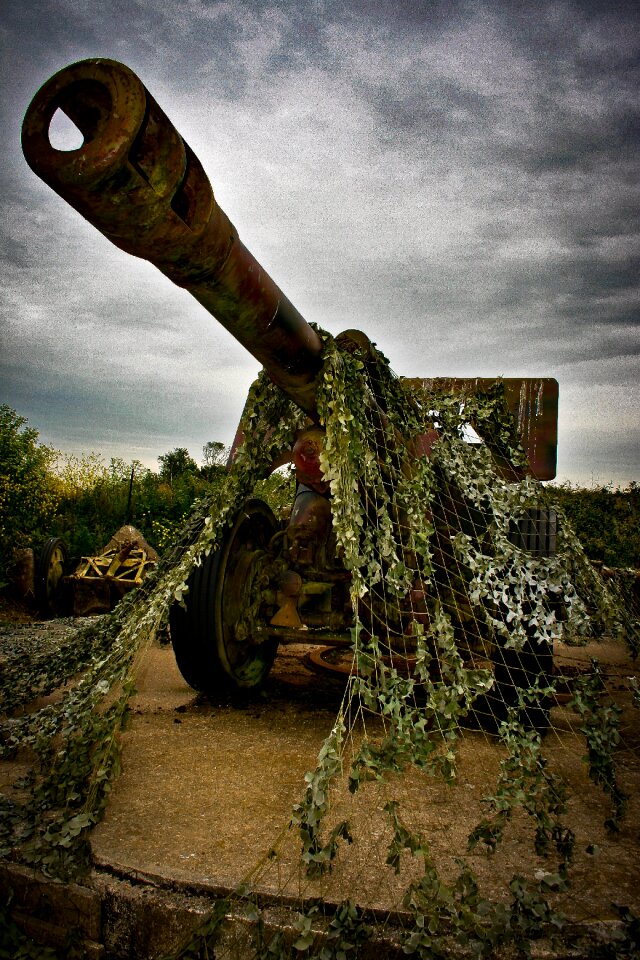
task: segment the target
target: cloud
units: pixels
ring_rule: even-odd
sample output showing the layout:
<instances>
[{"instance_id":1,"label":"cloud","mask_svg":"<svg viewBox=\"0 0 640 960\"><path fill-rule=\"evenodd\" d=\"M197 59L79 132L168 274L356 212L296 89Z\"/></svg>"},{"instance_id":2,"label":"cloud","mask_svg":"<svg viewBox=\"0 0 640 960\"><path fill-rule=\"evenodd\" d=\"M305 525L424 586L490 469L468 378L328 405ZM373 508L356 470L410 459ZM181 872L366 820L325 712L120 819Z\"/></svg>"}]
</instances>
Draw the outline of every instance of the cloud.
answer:
<instances>
[{"instance_id":1,"label":"cloud","mask_svg":"<svg viewBox=\"0 0 640 960\"><path fill-rule=\"evenodd\" d=\"M159 2L81 4L75 0L38 0L8 9L4 24L5 80L0 99L10 137L2 175L4 289L0 303L4 364L3 395L62 445L92 435L92 446L144 443L141 439L193 435L193 442L231 438L256 363L186 295L145 265L118 252L31 175L18 151L22 113L39 83L67 62L89 56L113 56L136 70L203 162L219 200L247 244L305 316L333 331L361 326L387 352L396 371L408 374L557 375L571 404L561 407L563 437L595 382L599 408L626 427L610 443L604 430L598 455L636 464L637 436L621 410L637 379L638 271L638 11L632 6L580 2L478 3L354 2ZM571 433L570 456L578 463L579 440Z\"/></svg>"}]
</instances>

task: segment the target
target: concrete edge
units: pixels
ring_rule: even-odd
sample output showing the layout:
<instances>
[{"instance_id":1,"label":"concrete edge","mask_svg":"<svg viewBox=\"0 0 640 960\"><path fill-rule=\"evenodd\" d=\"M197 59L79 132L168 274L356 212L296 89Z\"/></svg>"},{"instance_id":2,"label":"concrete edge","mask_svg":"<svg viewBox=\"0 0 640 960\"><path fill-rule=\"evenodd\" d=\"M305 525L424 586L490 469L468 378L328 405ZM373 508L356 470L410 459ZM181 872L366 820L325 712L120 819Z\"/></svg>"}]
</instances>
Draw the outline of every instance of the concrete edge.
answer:
<instances>
[{"instance_id":1,"label":"concrete edge","mask_svg":"<svg viewBox=\"0 0 640 960\"><path fill-rule=\"evenodd\" d=\"M161 874L129 869L122 865L97 861L85 884L63 883L46 877L34 869L8 861L0 861L0 892L3 908L11 895L8 916L27 936L44 946L64 947L72 930L88 960L161 960L183 948L213 914L219 900L233 896L233 891L210 883L185 881ZM622 924L616 921L601 921L568 925L563 934L564 947L543 938L532 944L532 957L541 960L586 960L598 946L611 943L622 931ZM225 915L215 939L215 960L238 960L238 945L256 944L257 926L244 913L240 899ZM294 924L301 902L267 893L256 897L262 916L262 933L268 937L279 934L285 944L291 945L297 936ZM363 944L356 956L361 960L400 960L406 956L401 947L402 918L400 914L392 918L388 913L378 917L372 915L363 919L380 925L373 939ZM326 938L320 922L313 927L320 943ZM452 942L450 953L452 960L464 953Z\"/></svg>"}]
</instances>

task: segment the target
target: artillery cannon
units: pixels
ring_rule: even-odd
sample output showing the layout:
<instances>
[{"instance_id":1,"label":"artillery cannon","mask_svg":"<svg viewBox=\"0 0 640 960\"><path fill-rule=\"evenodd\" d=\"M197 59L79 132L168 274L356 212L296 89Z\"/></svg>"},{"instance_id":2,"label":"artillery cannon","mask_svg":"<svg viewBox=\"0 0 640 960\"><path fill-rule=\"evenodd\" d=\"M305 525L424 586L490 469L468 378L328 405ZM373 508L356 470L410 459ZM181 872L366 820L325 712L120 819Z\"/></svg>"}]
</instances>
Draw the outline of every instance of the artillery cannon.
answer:
<instances>
[{"instance_id":1,"label":"artillery cannon","mask_svg":"<svg viewBox=\"0 0 640 960\"><path fill-rule=\"evenodd\" d=\"M353 619L348 575L332 539L330 495L318 463L323 436L316 408L316 381L322 366L323 342L241 242L237 232L214 198L211 186L197 158L134 72L113 60L93 59L70 65L48 80L35 96L25 116L22 143L31 169L120 249L152 262L173 282L189 291L265 368L272 380L308 415L309 423L280 461L293 460L298 483L291 515L283 531L268 505L254 498L246 502L226 533L219 549L192 572L185 609L175 604L171 614L171 634L179 668L192 687L209 693L225 688L247 689L259 685L272 665L279 643L298 642L348 646ZM506 401L516 415L533 474L543 480L555 476L557 383L549 379L505 381ZM513 532L524 548L540 553L553 551L553 516L527 516L516 524ZM59 109L80 129L85 141L76 151L57 151L49 141L49 125ZM429 381L439 389L463 395L482 387L482 380ZM365 335L349 330L342 341L365 353L371 348Z\"/></svg>"}]
</instances>

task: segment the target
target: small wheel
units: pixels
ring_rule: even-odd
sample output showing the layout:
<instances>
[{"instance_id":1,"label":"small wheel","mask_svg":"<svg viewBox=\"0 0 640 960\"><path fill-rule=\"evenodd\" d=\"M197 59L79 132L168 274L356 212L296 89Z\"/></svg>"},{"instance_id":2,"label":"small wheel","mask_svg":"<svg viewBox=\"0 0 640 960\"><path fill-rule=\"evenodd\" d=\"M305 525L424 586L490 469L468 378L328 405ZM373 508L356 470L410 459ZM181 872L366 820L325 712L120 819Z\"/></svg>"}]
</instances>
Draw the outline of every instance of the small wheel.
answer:
<instances>
[{"instance_id":1,"label":"small wheel","mask_svg":"<svg viewBox=\"0 0 640 960\"><path fill-rule=\"evenodd\" d=\"M62 579L66 571L69 557L67 548L63 540L52 536L41 548L35 568L35 597L39 612L44 617L54 617L60 615L63 606L62 595Z\"/></svg>"},{"instance_id":2,"label":"small wheel","mask_svg":"<svg viewBox=\"0 0 640 960\"><path fill-rule=\"evenodd\" d=\"M274 661L277 649L277 640L256 635L256 626L268 623L269 618L265 613L265 591L270 582L271 559L267 547L279 526L269 506L256 498L245 503L216 553L204 558L202 564L194 570L188 581L189 590L185 598L186 608L174 603L170 613L170 632L178 667L184 678L194 689L209 694L258 688L265 679Z\"/></svg>"}]
</instances>

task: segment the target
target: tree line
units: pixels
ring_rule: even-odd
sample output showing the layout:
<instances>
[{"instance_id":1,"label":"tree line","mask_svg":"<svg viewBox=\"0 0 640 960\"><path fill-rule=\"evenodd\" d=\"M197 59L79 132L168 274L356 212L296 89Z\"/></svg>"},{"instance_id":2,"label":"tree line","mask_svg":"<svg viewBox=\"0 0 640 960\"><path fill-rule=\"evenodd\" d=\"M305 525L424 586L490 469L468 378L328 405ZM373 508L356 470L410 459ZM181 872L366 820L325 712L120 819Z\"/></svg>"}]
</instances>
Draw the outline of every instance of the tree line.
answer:
<instances>
[{"instance_id":1,"label":"tree line","mask_svg":"<svg viewBox=\"0 0 640 960\"><path fill-rule=\"evenodd\" d=\"M0 407L0 585L6 585L15 547L37 547L51 537L61 537L73 558L98 554L118 529L125 523L131 523L160 554L167 547L182 524L194 501L215 493L223 481L228 452L222 443L213 440L203 446L203 462L199 466L186 448L177 448L158 457L158 471L151 470L138 461L127 462L120 458L111 458L107 464L97 452L79 456L63 454L40 441L38 431L29 425L27 420L6 404Z\"/></svg>"},{"instance_id":2,"label":"tree line","mask_svg":"<svg viewBox=\"0 0 640 960\"><path fill-rule=\"evenodd\" d=\"M197 464L186 448L177 448L158 457L158 471L154 471L137 462L114 458L107 463L96 453L80 456L63 454L40 442L38 431L10 406L0 406L0 586L6 585L14 548L37 546L51 537L62 537L73 558L97 554L122 524L131 522L160 554L169 545L195 500L214 494L224 479L228 451L221 442L211 441L204 446L202 465ZM640 567L640 485L632 482L628 487L616 490L606 486L587 489L564 483L554 488L554 497L570 521L590 559L615 567Z\"/></svg>"}]
</instances>

